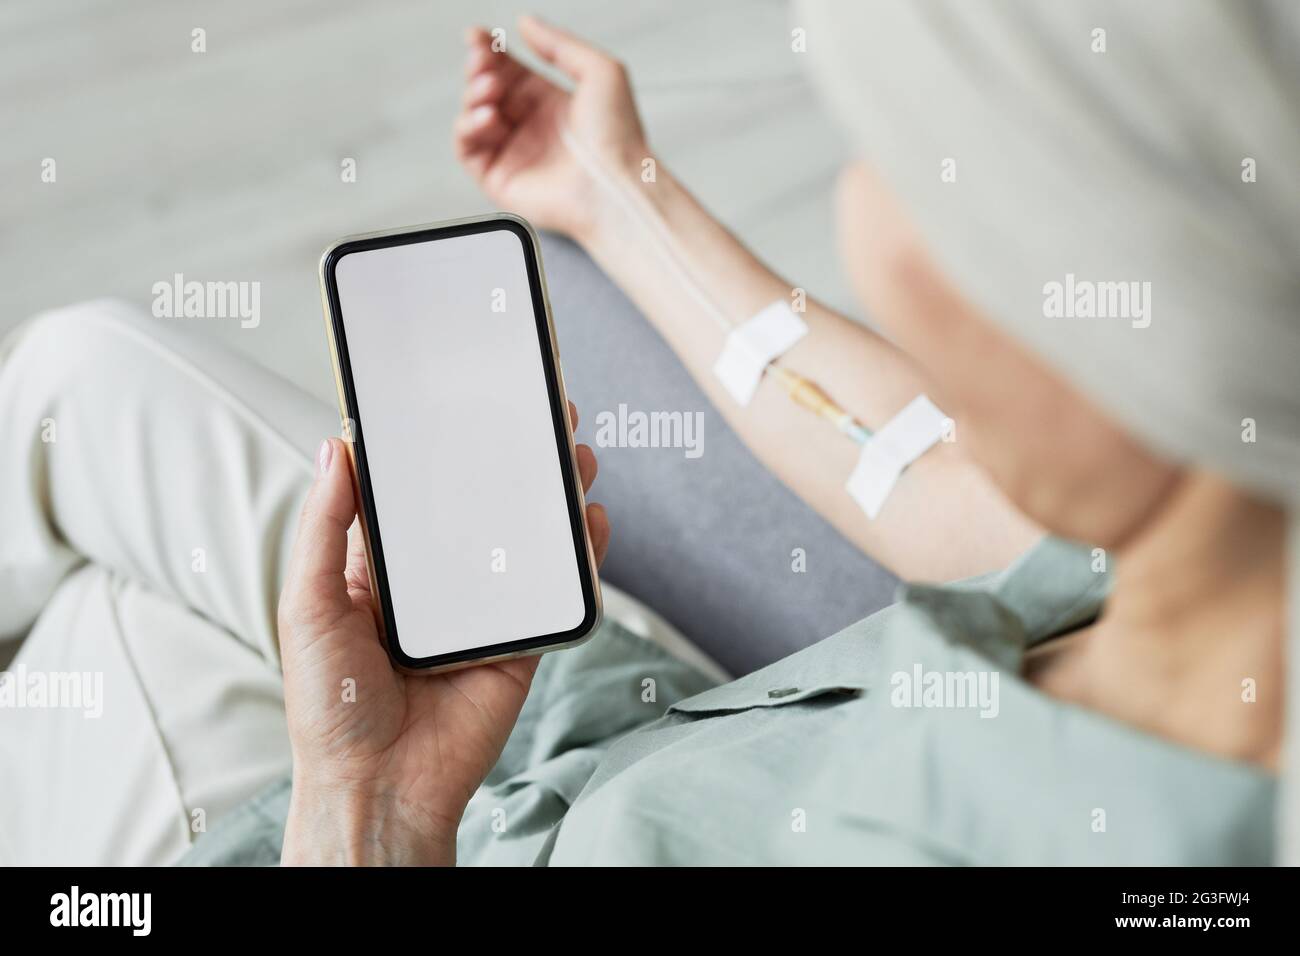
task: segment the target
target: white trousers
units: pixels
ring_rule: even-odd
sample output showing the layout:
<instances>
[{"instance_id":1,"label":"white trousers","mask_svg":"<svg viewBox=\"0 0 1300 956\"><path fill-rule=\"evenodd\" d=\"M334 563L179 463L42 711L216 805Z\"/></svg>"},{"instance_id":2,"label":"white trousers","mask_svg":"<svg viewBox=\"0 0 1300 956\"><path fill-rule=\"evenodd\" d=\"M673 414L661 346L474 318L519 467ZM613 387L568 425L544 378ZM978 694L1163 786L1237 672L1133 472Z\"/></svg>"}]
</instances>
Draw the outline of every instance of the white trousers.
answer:
<instances>
[{"instance_id":1,"label":"white trousers","mask_svg":"<svg viewBox=\"0 0 1300 956\"><path fill-rule=\"evenodd\" d=\"M174 320L154 320L116 302L94 302L46 313L21 327L0 344L0 657L20 641L0 692L0 863L107 865L172 863L208 824L290 769L275 627L277 599L299 509L311 479L313 456L322 438L339 432L337 413L254 363L195 337ZM605 585L610 616L708 668L693 647L651 612Z\"/></svg>"}]
</instances>

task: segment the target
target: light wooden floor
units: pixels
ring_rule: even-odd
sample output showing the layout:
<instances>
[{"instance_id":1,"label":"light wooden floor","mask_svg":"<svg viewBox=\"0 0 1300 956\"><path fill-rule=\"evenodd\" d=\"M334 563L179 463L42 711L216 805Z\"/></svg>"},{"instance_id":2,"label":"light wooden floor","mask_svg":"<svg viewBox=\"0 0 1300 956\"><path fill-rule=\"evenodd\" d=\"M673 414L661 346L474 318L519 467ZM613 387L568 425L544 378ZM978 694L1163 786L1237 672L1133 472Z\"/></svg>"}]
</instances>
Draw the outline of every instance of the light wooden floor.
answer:
<instances>
[{"instance_id":1,"label":"light wooden floor","mask_svg":"<svg viewBox=\"0 0 1300 956\"><path fill-rule=\"evenodd\" d=\"M332 401L315 271L319 250L339 235L488 211L490 207L452 160L448 129L460 94L461 32L471 22L511 26L523 5L462 0L287 0L214 4L195 0L5 0L0 18L0 333L39 309L108 294L149 306L152 284L180 272L192 280L260 280L262 325L242 331L235 320L196 320L203 327L321 396ZM774 0L611 2L607 0L544 0L530 8L593 39L628 62L657 152L738 233L788 278L842 306L849 303L832 248L830 189L845 148L816 101L797 55L790 52L791 11ZM359 182L340 183L341 158L357 158ZM190 52L192 28L207 29L207 53ZM41 163L48 156L57 162L57 183L41 182Z\"/></svg>"}]
</instances>

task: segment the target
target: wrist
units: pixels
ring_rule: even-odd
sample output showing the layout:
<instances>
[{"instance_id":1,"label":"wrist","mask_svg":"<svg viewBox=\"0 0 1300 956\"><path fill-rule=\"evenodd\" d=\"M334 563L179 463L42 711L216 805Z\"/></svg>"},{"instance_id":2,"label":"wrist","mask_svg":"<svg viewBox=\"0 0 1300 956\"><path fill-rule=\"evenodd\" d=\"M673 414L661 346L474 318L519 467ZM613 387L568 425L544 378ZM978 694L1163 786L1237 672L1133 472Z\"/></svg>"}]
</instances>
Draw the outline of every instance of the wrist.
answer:
<instances>
[{"instance_id":1,"label":"wrist","mask_svg":"<svg viewBox=\"0 0 1300 956\"><path fill-rule=\"evenodd\" d=\"M425 819L416 827L407 819L392 794L363 793L355 790L320 786L300 780L295 774L281 858L282 865L339 866L417 866L454 865L457 820Z\"/></svg>"},{"instance_id":2,"label":"wrist","mask_svg":"<svg viewBox=\"0 0 1300 956\"><path fill-rule=\"evenodd\" d=\"M632 217L649 217L665 220L681 187L646 144L627 148L616 161L591 160L599 165L596 170L590 170L592 196L591 213L573 239L597 260L626 244L633 230L640 228Z\"/></svg>"}]
</instances>

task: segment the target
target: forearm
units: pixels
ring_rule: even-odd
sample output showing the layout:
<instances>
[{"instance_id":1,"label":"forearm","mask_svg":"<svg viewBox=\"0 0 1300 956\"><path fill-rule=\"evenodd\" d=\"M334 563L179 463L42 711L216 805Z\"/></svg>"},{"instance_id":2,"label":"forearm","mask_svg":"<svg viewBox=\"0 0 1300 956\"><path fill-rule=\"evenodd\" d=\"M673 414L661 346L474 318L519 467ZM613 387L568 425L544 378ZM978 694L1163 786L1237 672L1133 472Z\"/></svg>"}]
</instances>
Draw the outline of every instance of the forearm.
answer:
<instances>
[{"instance_id":1,"label":"forearm","mask_svg":"<svg viewBox=\"0 0 1300 956\"><path fill-rule=\"evenodd\" d=\"M794 403L768 375L749 406L740 407L710 372L727 335L718 315L734 326L775 300L791 302L792 287L764 266L697 203L661 166L654 183L644 183L634 172L610 173L601 190L620 190L622 199L601 195L592 228L579 238L590 254L639 306L750 449L786 484L858 546L904 578L949 579L1002 566L1032 542L1037 531L1022 519L954 446L940 443L905 471L879 518L870 521L843 487L861 449L827 422ZM803 318L811 332L782 357L782 364L812 380L868 428L875 431L928 386L926 380L903 353L864 327L810 300Z\"/></svg>"}]
</instances>

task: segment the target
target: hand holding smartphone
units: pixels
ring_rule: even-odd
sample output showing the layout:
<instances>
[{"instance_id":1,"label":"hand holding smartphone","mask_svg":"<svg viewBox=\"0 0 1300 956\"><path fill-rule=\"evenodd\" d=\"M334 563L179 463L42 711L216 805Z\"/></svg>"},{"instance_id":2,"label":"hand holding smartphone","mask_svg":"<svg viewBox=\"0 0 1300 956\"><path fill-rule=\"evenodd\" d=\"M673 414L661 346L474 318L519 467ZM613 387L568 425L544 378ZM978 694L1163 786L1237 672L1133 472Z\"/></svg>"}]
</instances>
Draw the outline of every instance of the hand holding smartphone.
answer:
<instances>
[{"instance_id":1,"label":"hand holding smartphone","mask_svg":"<svg viewBox=\"0 0 1300 956\"><path fill-rule=\"evenodd\" d=\"M576 644L590 635L600 620L601 602L558 356L535 233L523 219L501 214L340 240L321 259L321 283L339 400L351 453L380 632L396 667L429 672Z\"/></svg>"}]
</instances>

